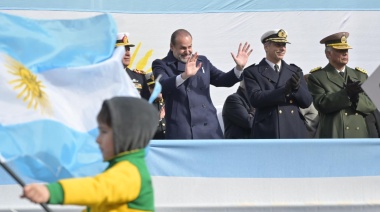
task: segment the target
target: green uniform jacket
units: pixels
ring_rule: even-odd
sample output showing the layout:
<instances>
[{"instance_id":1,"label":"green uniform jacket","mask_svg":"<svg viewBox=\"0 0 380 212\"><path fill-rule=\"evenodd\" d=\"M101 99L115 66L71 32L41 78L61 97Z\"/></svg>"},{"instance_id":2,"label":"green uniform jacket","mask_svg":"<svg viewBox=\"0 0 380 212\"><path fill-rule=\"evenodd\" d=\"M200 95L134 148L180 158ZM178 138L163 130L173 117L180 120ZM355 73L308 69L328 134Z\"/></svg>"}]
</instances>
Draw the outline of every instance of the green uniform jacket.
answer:
<instances>
[{"instance_id":1,"label":"green uniform jacket","mask_svg":"<svg viewBox=\"0 0 380 212\"><path fill-rule=\"evenodd\" d=\"M141 212L154 211L154 207L153 190L150 176L145 163L145 149L122 153L110 160L108 168L102 173L94 177L76 178L62 180L57 183L48 184L50 194L49 204L58 204L81 205L88 206L86 211L95 212Z\"/></svg>"},{"instance_id":2,"label":"green uniform jacket","mask_svg":"<svg viewBox=\"0 0 380 212\"><path fill-rule=\"evenodd\" d=\"M313 98L314 107L318 110L320 117L320 122L317 131L318 138L368 138L368 132L364 116L377 109L374 104L365 93L360 93L356 109L353 109L352 104L345 89L344 89L349 75L352 81L360 81L363 83L368 77L366 73L360 69L353 69L346 66L345 73L346 73L345 78L339 75L335 68L329 64L326 67L312 71L308 79L308 86Z\"/></svg>"}]
</instances>

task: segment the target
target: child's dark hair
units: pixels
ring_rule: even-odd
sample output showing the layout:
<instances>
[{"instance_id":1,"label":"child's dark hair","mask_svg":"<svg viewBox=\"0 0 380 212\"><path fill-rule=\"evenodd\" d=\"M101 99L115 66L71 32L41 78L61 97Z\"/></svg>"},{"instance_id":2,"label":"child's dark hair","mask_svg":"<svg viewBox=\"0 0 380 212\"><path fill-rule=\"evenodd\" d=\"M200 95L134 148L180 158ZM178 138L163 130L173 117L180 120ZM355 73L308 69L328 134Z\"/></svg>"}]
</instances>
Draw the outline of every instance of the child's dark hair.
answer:
<instances>
[{"instance_id":1,"label":"child's dark hair","mask_svg":"<svg viewBox=\"0 0 380 212\"><path fill-rule=\"evenodd\" d=\"M97 117L97 121L101 123L103 123L110 127L112 127L111 116L110 111L108 105L104 102L102 105L102 107Z\"/></svg>"}]
</instances>

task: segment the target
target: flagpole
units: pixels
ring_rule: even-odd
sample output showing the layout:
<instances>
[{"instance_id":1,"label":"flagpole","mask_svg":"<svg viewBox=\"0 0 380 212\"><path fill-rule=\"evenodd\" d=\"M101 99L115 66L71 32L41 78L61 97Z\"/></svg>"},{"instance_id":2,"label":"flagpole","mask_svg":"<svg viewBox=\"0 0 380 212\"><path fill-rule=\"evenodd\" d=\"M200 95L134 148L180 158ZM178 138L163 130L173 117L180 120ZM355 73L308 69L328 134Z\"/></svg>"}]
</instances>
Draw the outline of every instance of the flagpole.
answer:
<instances>
[{"instance_id":1,"label":"flagpole","mask_svg":"<svg viewBox=\"0 0 380 212\"><path fill-rule=\"evenodd\" d=\"M9 176L10 174L14 180L17 181L18 184L23 187L26 185L20 177L6 164L5 164L1 158L0 159L0 165L4 168L6 172L8 172ZM48 212L52 212L48 206L44 203L40 203L40 204L45 211Z\"/></svg>"}]
</instances>

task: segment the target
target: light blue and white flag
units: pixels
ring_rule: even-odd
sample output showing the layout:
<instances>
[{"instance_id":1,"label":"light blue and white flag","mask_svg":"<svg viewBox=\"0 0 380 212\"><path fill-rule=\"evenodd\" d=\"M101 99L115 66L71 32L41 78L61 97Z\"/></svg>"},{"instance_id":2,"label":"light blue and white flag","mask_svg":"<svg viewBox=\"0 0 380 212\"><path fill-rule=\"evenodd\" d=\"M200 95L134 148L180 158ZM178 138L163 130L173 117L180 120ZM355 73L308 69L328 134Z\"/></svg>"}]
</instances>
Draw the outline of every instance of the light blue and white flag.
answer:
<instances>
[{"instance_id":1,"label":"light blue and white flag","mask_svg":"<svg viewBox=\"0 0 380 212\"><path fill-rule=\"evenodd\" d=\"M23 176L26 182L38 180L50 182L62 178L94 174L101 171L104 167L101 154L95 140L97 133L96 115L99 111L103 101L114 96L139 96L130 79L126 74L121 63L124 48L114 48L117 31L113 18L106 14L84 19L70 20L35 20L0 13L1 24L0 31L0 153L11 167L18 173ZM12 181L1 179L4 185Z\"/></svg>"}]
</instances>

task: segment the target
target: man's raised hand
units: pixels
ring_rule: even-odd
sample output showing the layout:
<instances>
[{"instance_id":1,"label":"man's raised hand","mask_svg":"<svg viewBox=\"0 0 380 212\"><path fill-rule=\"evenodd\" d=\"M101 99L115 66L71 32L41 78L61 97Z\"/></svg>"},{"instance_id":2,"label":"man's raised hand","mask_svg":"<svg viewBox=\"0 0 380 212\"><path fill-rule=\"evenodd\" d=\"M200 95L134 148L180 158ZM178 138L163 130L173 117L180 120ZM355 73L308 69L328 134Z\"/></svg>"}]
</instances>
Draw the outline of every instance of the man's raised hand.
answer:
<instances>
[{"instance_id":1,"label":"man's raised hand","mask_svg":"<svg viewBox=\"0 0 380 212\"><path fill-rule=\"evenodd\" d=\"M243 70L248 60L248 58L252 52L253 50L254 49L250 49L250 44L249 44L246 42L242 48L242 43L239 44L238 52L236 56L231 52L231 54L236 64L236 68L240 71Z\"/></svg>"}]
</instances>

